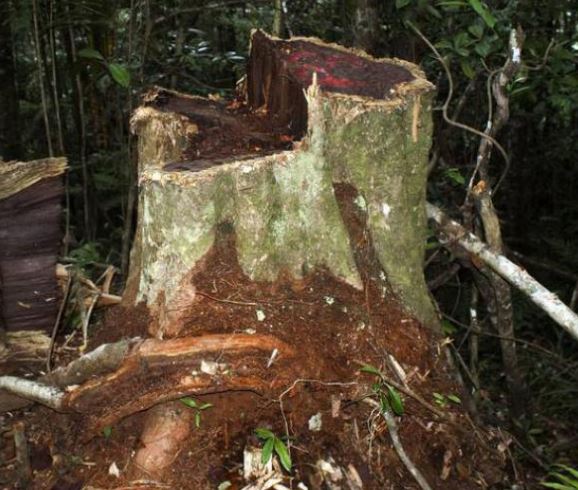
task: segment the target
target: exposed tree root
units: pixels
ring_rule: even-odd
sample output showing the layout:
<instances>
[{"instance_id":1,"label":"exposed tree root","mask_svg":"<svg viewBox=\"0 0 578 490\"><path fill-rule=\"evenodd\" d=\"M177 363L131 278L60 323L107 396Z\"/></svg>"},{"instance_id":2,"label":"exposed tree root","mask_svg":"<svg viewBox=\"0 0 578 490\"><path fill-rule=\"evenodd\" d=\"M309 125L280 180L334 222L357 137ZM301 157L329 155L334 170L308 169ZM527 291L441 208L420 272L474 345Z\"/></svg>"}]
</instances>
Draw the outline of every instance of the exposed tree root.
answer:
<instances>
[{"instance_id":1,"label":"exposed tree root","mask_svg":"<svg viewBox=\"0 0 578 490\"><path fill-rule=\"evenodd\" d=\"M147 409L162 402L173 400L188 394L201 394L229 391L264 391L275 387L276 382L263 379L262 374L272 351L277 350L282 358L292 357L293 349L274 337L266 335L221 334L175 339L163 341L154 339L141 340L135 339L101 347L77 360L68 367L53 374L52 383L46 376L41 382L26 380L8 376L0 377L0 387L22 398L40 403L61 412L74 412L90 416L81 439L89 439L105 426L111 425L130 414ZM85 381L81 386L70 386L72 380ZM98 377L86 381L93 374L102 374ZM256 356L255 352L264 352L262 356ZM214 361L215 356L219 358L218 366Z\"/></svg>"},{"instance_id":2,"label":"exposed tree root","mask_svg":"<svg viewBox=\"0 0 578 490\"><path fill-rule=\"evenodd\" d=\"M142 447L138 451L131 463L130 476L134 479L148 479L161 480L164 471L170 467L182 449L182 445L189 435L192 427L193 411L177 401L153 407L147 414L145 425L141 438Z\"/></svg>"}]
</instances>

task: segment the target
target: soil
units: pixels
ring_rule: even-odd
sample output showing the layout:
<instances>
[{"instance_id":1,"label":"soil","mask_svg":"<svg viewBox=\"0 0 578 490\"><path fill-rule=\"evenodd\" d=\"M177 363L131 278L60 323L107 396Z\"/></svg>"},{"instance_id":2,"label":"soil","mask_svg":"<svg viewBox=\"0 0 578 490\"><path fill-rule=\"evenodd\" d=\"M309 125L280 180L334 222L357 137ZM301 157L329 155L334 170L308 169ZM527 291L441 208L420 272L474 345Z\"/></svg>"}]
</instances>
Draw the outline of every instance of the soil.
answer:
<instances>
[{"instance_id":1,"label":"soil","mask_svg":"<svg viewBox=\"0 0 578 490\"><path fill-rule=\"evenodd\" d=\"M195 398L212 406L201 413L200 426L194 429L163 480L169 489L215 489L222 481L230 480L232 489L241 488L242 453L246 444L259 445L253 429L266 426L280 436L285 434L285 419L291 437L294 485L301 480L313 489L325 487L316 482L315 461L332 457L343 469L352 464L368 489L410 489L418 487L393 450L386 425L373 417L372 407L360 401L370 390L375 377L358 371L363 363L379 367L395 378L383 361L388 353L400 362L409 377L409 385L427 401L434 404L433 393L463 395L448 373L439 351L439 340L403 309L376 268L369 237L363 233L365 217L354 204L355 189L338 185L336 193L356 247L357 266L365 273L363 291L336 280L324 270L312 271L302 280L281 279L274 284L255 283L242 273L236 259L234 234L230 226L222 224L216 244L200 265L192 279L197 288L197 298L187 310L180 336L197 336L214 333L254 332L272 334L293 347L297 354L289 363L279 358L282 372L276 380L266 368L267 356L250 361L273 388L269 391L224 392ZM133 414L114 426L111 435L96 437L84 444L80 440L87 420L74 416L58 414L39 407L3 418L5 426L23 419L29 440L34 479L28 488L41 489L106 488L150 488L143 483L127 487L130 458L138 448L144 413ZM404 395L405 414L398 421L404 448L434 489L472 489L499 483L504 478L501 455L490 447L499 443L488 433L476 428L460 405L451 403L440 409L455 416L456 423L440 420L418 401ZM146 336L151 322L143 305L136 308L118 307L110 310L91 339L91 347L137 335ZM308 427L311 416L321 413L322 431L313 433ZM13 452L10 439L5 437L1 454L7 461ZM113 462L121 471L120 479L108 473ZM139 386L134 384L134 396L139 397ZM224 361L215 355L213 361Z\"/></svg>"}]
</instances>

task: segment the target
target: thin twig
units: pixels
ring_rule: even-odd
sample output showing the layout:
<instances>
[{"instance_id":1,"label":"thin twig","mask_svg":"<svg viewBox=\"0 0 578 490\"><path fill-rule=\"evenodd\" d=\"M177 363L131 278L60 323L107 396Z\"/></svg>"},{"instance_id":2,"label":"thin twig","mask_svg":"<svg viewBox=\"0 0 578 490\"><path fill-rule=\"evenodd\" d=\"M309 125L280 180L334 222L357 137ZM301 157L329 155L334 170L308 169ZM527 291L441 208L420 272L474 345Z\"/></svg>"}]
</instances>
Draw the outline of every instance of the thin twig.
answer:
<instances>
[{"instance_id":1,"label":"thin twig","mask_svg":"<svg viewBox=\"0 0 578 490\"><path fill-rule=\"evenodd\" d=\"M72 273L68 273L67 281L63 297L52 329L49 347L46 360L46 364L47 372L50 373L52 369L51 362L55 341L59 326L65 309L67 304L72 281Z\"/></svg>"},{"instance_id":2,"label":"thin twig","mask_svg":"<svg viewBox=\"0 0 578 490\"><path fill-rule=\"evenodd\" d=\"M203 292L197 291L196 294L200 294L199 295L207 298L217 302L232 304L244 306L257 306L260 304L258 303L248 302L232 301L234 300L223 299L214 297Z\"/></svg>"},{"instance_id":3,"label":"thin twig","mask_svg":"<svg viewBox=\"0 0 578 490\"><path fill-rule=\"evenodd\" d=\"M394 415L388 410L381 410L378 402L372 398L368 398L363 401L375 407L380 413L386 422L394 448L400 459L406 468L418 484L422 490L432 490L432 488L420 471L411 460L405 451L400 439L397 424Z\"/></svg>"}]
</instances>

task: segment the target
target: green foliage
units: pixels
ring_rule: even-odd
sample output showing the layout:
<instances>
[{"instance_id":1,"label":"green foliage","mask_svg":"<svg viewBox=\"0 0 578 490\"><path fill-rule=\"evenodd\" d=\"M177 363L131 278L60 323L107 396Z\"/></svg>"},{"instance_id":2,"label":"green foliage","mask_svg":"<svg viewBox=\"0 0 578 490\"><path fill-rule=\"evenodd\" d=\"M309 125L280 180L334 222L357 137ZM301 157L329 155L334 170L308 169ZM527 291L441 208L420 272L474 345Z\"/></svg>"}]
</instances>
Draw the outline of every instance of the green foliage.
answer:
<instances>
[{"instance_id":1,"label":"green foliage","mask_svg":"<svg viewBox=\"0 0 578 490\"><path fill-rule=\"evenodd\" d=\"M130 74L126 67L120 64L116 63L108 63L107 68L114 81L122 87L124 88L128 88L130 84Z\"/></svg>"},{"instance_id":2,"label":"green foliage","mask_svg":"<svg viewBox=\"0 0 578 490\"><path fill-rule=\"evenodd\" d=\"M444 172L445 175L452 184L458 186L463 186L465 183L465 179L458 168L453 167L451 168L447 168Z\"/></svg>"},{"instance_id":3,"label":"green foliage","mask_svg":"<svg viewBox=\"0 0 578 490\"><path fill-rule=\"evenodd\" d=\"M102 256L100 250L100 244L97 242L88 242L70 251L69 257L72 259L76 266L86 272L89 266L102 261Z\"/></svg>"},{"instance_id":4,"label":"green foliage","mask_svg":"<svg viewBox=\"0 0 578 490\"><path fill-rule=\"evenodd\" d=\"M374 366L370 365L364 365L359 371L367 373L377 376L378 380L372 386L372 390L374 395L380 403L380 409L383 411L393 411L396 415L401 416L403 415L405 410L403 401L398 391L385 380L382 372Z\"/></svg>"},{"instance_id":5,"label":"green foliage","mask_svg":"<svg viewBox=\"0 0 578 490\"><path fill-rule=\"evenodd\" d=\"M557 464L548 474L548 480L559 480L557 481L550 481L542 482L541 485L548 488L559 490L578 490L578 470L562 464Z\"/></svg>"},{"instance_id":6,"label":"green foliage","mask_svg":"<svg viewBox=\"0 0 578 490\"><path fill-rule=\"evenodd\" d=\"M473 9L484 21L489 28L494 28L495 24L496 24L496 20L490 11L487 6L478 0L468 0L469 4Z\"/></svg>"},{"instance_id":7,"label":"green foliage","mask_svg":"<svg viewBox=\"0 0 578 490\"><path fill-rule=\"evenodd\" d=\"M264 443L262 453L262 464L264 465L268 463L272 456L274 451L277 455L281 464L286 471L290 472L292 467L292 462L289 450L285 443L270 430L265 428L258 428L254 430L258 438L265 442Z\"/></svg>"},{"instance_id":8,"label":"green foliage","mask_svg":"<svg viewBox=\"0 0 578 490\"><path fill-rule=\"evenodd\" d=\"M201 422L201 416L202 412L214 406L210 403L206 403L202 404L198 402L194 399L190 397L184 397L180 399L181 403L194 410L195 427L200 428Z\"/></svg>"},{"instance_id":9,"label":"green foliage","mask_svg":"<svg viewBox=\"0 0 578 490\"><path fill-rule=\"evenodd\" d=\"M461 399L457 395L451 394L442 394L437 392L433 392L432 394L435 403L442 408L446 408L450 403L457 405L461 405Z\"/></svg>"},{"instance_id":10,"label":"green foliage","mask_svg":"<svg viewBox=\"0 0 578 490\"><path fill-rule=\"evenodd\" d=\"M441 320L442 331L445 336L451 336L455 334L458 330L456 326L451 322L446 319Z\"/></svg>"},{"instance_id":11,"label":"green foliage","mask_svg":"<svg viewBox=\"0 0 578 490\"><path fill-rule=\"evenodd\" d=\"M103 429L103 435L105 439L109 439L111 437L113 430L112 426L105 426Z\"/></svg>"}]
</instances>

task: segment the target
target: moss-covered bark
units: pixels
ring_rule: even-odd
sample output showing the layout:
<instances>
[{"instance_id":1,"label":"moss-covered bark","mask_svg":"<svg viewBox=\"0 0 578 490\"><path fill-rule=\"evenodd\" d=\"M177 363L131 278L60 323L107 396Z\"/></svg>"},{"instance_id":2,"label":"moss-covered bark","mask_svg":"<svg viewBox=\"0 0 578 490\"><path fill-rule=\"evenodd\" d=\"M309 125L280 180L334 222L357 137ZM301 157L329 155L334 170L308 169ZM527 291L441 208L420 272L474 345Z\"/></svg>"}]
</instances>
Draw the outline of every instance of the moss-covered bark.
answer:
<instances>
[{"instance_id":1,"label":"moss-covered bark","mask_svg":"<svg viewBox=\"0 0 578 490\"><path fill-rule=\"evenodd\" d=\"M216 227L227 222L235 231L238 260L244 272L253 280L273 282L283 273L298 279L320 266L358 289L363 285L355 263L350 236L334 193L334 183L351 184L359 194L357 202L367 213L367 227L387 282L409 310L424 323L433 326L437 321L424 281L422 268L426 226L424 210L427 156L431 138L430 94L432 87L415 66L397 61L389 61L413 74L413 80L400 84L383 100L322 90L314 77L306 92L307 108L307 134L293 149L266 156L220 164L200 171L166 170L163 165L178 158L188 135L197 132L196 124L181 117L147 107L136 111L133 124L140 137L141 187L139 233L133 256L133 267L138 269L136 301L144 301L160 314L181 296L195 297L190 282L191 273L214 244Z\"/></svg>"}]
</instances>

